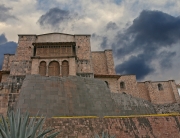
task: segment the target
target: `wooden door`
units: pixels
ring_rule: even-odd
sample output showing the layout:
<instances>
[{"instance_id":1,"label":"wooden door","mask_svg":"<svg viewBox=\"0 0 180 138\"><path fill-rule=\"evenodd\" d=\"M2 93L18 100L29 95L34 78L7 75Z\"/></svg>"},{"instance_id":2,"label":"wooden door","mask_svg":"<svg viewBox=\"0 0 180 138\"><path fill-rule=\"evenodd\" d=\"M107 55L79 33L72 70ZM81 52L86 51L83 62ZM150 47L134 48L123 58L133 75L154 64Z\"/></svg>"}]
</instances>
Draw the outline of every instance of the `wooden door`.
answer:
<instances>
[{"instance_id":1,"label":"wooden door","mask_svg":"<svg viewBox=\"0 0 180 138\"><path fill-rule=\"evenodd\" d=\"M60 74L60 67L58 62L57 61L54 61L50 62L48 69L48 75L51 76L59 76Z\"/></svg>"},{"instance_id":2,"label":"wooden door","mask_svg":"<svg viewBox=\"0 0 180 138\"><path fill-rule=\"evenodd\" d=\"M46 76L46 63L47 62L44 61L40 62L39 70L39 74L43 76Z\"/></svg>"},{"instance_id":3,"label":"wooden door","mask_svg":"<svg viewBox=\"0 0 180 138\"><path fill-rule=\"evenodd\" d=\"M63 61L62 64L62 76L68 76L69 74L69 65L68 61Z\"/></svg>"}]
</instances>

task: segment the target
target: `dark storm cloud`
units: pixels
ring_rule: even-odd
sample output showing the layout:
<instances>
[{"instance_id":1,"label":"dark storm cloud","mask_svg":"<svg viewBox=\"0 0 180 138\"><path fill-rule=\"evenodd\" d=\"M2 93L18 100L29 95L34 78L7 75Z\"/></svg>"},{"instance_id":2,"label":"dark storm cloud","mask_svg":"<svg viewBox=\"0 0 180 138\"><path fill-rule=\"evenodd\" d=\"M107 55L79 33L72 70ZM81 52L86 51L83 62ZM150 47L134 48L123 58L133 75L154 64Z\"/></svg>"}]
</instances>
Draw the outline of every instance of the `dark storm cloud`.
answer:
<instances>
[{"instance_id":1,"label":"dark storm cloud","mask_svg":"<svg viewBox=\"0 0 180 138\"><path fill-rule=\"evenodd\" d=\"M103 37L102 40L101 47L107 46L107 45L108 38L107 37Z\"/></svg>"},{"instance_id":2,"label":"dark storm cloud","mask_svg":"<svg viewBox=\"0 0 180 138\"><path fill-rule=\"evenodd\" d=\"M0 44L6 43L7 41L7 40L4 34L1 34L0 37Z\"/></svg>"},{"instance_id":3,"label":"dark storm cloud","mask_svg":"<svg viewBox=\"0 0 180 138\"><path fill-rule=\"evenodd\" d=\"M145 55L140 55L138 56L132 56L125 62L116 66L116 69L117 73L126 74L136 74L137 79L139 80L143 79L145 75L147 75L152 72L154 71L154 69L148 65L148 64L143 56Z\"/></svg>"},{"instance_id":4,"label":"dark storm cloud","mask_svg":"<svg viewBox=\"0 0 180 138\"><path fill-rule=\"evenodd\" d=\"M172 61L174 56L176 56L176 52L163 51L163 53L162 51L159 55L160 59L160 64L162 68L163 70L163 68L168 69L172 67L173 61Z\"/></svg>"},{"instance_id":5,"label":"dark storm cloud","mask_svg":"<svg viewBox=\"0 0 180 138\"><path fill-rule=\"evenodd\" d=\"M4 34L1 34L0 37L0 70L1 70L4 57L4 54L14 54L16 50L17 46L17 43L11 41L7 41L7 40Z\"/></svg>"},{"instance_id":6,"label":"dark storm cloud","mask_svg":"<svg viewBox=\"0 0 180 138\"><path fill-rule=\"evenodd\" d=\"M138 79L142 79L147 75L156 70L152 68L151 61L155 59L160 61L159 63L162 68L170 68L172 65L172 59L176 54L176 52L168 52L168 50L167 50L162 53L158 54L158 51L163 48L169 49L173 47L173 44L176 44L180 39L180 18L178 17L174 17L160 11L142 11L139 16L139 17L134 20L132 25L125 30L124 33L119 32L116 37L116 42L112 45L114 52L115 50L115 55L117 59L121 59L124 56L129 56L130 58L123 63L119 65L117 65L116 70L119 73L136 74ZM131 56L132 54L136 54L138 56Z\"/></svg>"},{"instance_id":7,"label":"dark storm cloud","mask_svg":"<svg viewBox=\"0 0 180 138\"><path fill-rule=\"evenodd\" d=\"M115 24L117 23L115 23L111 21L112 22L109 22L106 26L106 28L107 30L112 29L113 30L118 29L118 26Z\"/></svg>"},{"instance_id":8,"label":"dark storm cloud","mask_svg":"<svg viewBox=\"0 0 180 138\"><path fill-rule=\"evenodd\" d=\"M0 4L0 22L4 22L8 20L9 19L16 19L16 17L10 14L9 11L13 8L5 7L5 5Z\"/></svg>"},{"instance_id":9,"label":"dark storm cloud","mask_svg":"<svg viewBox=\"0 0 180 138\"><path fill-rule=\"evenodd\" d=\"M45 14L40 17L38 21L40 25L45 27L48 26L52 27L53 28L58 28L62 23L66 23L73 20L73 19L77 17L77 14L76 13L72 13L68 11L59 9L60 8L53 8L51 9Z\"/></svg>"}]
</instances>

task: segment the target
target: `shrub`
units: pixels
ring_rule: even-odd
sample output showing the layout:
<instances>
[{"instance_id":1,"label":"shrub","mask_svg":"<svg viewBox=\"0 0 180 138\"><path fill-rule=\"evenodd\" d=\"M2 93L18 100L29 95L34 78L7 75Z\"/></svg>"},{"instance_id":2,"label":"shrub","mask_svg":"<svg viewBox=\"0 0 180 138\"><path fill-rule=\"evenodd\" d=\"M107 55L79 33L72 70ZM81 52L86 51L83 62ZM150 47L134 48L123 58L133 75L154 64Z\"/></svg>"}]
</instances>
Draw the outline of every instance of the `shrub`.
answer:
<instances>
[{"instance_id":1,"label":"shrub","mask_svg":"<svg viewBox=\"0 0 180 138\"><path fill-rule=\"evenodd\" d=\"M3 116L1 118L2 121L0 123L0 138L44 138L45 134L47 137L48 138L54 138L60 133L58 132L57 132L50 134L49 133L53 131L55 129L50 129L44 130L42 129L45 119L46 118L40 117L41 118L34 117L36 118L31 118L29 117L29 113L26 112L25 115L21 114L20 115L20 110L17 110L17 112L12 111L8 112L7 119L8 120L7 122ZM49 134L48 137L47 134Z\"/></svg>"}]
</instances>

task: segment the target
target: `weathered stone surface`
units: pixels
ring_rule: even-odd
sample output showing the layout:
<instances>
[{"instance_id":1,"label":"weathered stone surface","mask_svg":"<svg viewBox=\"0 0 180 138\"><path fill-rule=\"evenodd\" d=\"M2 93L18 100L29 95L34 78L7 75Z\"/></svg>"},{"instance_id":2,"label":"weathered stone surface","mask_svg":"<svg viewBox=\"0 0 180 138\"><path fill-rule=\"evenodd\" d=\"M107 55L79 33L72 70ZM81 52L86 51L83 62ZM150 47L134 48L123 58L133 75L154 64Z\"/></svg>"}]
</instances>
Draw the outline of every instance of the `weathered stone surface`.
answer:
<instances>
[{"instance_id":1,"label":"weathered stone surface","mask_svg":"<svg viewBox=\"0 0 180 138\"><path fill-rule=\"evenodd\" d=\"M103 131L116 136L116 138L179 138L180 136L180 116L169 116L167 117L147 117L125 118L78 118L69 119L61 118L50 118L46 120L46 124L45 127L49 127L51 126L57 129L56 130L56 131L60 131L60 134L56 137L61 138L91 138L93 137L95 133L101 135Z\"/></svg>"},{"instance_id":2,"label":"weathered stone surface","mask_svg":"<svg viewBox=\"0 0 180 138\"><path fill-rule=\"evenodd\" d=\"M157 113L161 114L166 113L180 113L180 104L176 103L172 104L166 104L156 105L158 104L154 105L154 108L156 109Z\"/></svg>"},{"instance_id":3,"label":"weathered stone surface","mask_svg":"<svg viewBox=\"0 0 180 138\"><path fill-rule=\"evenodd\" d=\"M110 89L106 86L105 82L97 79L77 77L76 76L62 77L45 77L38 75L27 75L23 83L19 97L19 99L15 108L19 108L23 111L28 109L34 116L38 111L42 114L49 116L47 117L58 116L101 116L120 115L139 114L143 114L156 113L153 107L150 103L140 99L136 99L131 96L120 94L112 94L112 99Z\"/></svg>"}]
</instances>

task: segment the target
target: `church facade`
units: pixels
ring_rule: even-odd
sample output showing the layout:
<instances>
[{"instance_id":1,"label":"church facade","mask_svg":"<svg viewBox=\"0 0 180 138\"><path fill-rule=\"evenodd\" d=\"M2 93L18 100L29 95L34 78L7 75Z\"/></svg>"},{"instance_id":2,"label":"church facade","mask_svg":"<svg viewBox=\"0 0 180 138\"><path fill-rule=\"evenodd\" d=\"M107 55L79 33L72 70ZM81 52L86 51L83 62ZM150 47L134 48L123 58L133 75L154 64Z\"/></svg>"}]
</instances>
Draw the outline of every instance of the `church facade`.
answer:
<instances>
[{"instance_id":1,"label":"church facade","mask_svg":"<svg viewBox=\"0 0 180 138\"><path fill-rule=\"evenodd\" d=\"M174 80L151 82L153 81L137 82L135 75L117 75L115 71L113 56L112 50L96 51L91 51L90 35L73 34L53 33L48 34L43 34L39 35L33 34L22 34L18 35L18 46L15 55L7 54L4 55L4 59L2 69L0 72L0 78L1 82L0 91L0 101L4 106L5 102L3 101L7 101L7 105L9 105L9 101L15 101L12 95L20 93L20 85L23 81L26 75L34 74L38 74L49 77L54 76L62 77L73 76L88 77L102 80L106 83L112 93L125 93L130 94L135 97L141 98L149 101L155 104L174 103L180 103L180 99L176 85ZM14 86L17 89L10 89L8 85L9 82L13 82L14 79L16 83ZM4 100L3 94L7 94L7 96Z\"/></svg>"}]
</instances>

